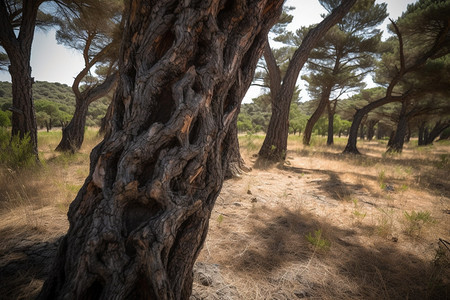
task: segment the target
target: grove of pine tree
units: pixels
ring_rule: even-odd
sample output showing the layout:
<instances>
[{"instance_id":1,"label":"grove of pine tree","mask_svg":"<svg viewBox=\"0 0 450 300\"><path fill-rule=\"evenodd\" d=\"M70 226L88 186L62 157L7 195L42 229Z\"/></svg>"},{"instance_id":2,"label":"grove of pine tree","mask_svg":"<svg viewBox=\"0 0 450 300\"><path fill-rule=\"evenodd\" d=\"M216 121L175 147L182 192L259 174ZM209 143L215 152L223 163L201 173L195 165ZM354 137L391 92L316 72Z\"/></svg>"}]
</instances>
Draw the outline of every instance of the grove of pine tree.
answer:
<instances>
[{"instance_id":1,"label":"grove of pine tree","mask_svg":"<svg viewBox=\"0 0 450 300\"><path fill-rule=\"evenodd\" d=\"M382 59L377 68L377 77L381 77L377 81L387 86L385 95L378 99L357 110L353 117L352 125L350 129L349 136L344 153L360 154L356 146L359 126L368 113L375 109L390 103L408 101L412 97L420 95L424 92L416 89L404 89L404 83L408 75L426 70L425 65L429 62L444 57L450 53L450 1L420 0L409 7L395 23L392 19L391 29L397 36L386 42L391 49L383 54ZM395 140L401 143L399 135ZM403 135L404 130L398 133Z\"/></svg>"}]
</instances>

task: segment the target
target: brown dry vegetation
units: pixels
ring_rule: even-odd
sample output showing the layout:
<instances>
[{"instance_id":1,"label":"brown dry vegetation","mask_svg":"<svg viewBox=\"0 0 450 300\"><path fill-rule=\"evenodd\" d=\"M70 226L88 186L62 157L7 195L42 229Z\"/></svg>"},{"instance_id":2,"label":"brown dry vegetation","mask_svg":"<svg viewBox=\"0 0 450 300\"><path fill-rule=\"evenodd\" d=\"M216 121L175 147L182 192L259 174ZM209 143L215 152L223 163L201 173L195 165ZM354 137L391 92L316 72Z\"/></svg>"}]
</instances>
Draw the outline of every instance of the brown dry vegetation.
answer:
<instances>
[{"instance_id":1,"label":"brown dry vegetation","mask_svg":"<svg viewBox=\"0 0 450 300\"><path fill-rule=\"evenodd\" d=\"M241 178L226 181L212 215L207 240L198 261L194 291L195 298L219 299L449 299L450 270L448 250L444 249L438 238L450 241L450 167L449 163L450 145L441 143L423 149L409 144L401 155L384 156L385 146L382 142L360 142L360 149L365 156L341 155L345 141L338 139L336 147L325 147L321 138L316 138L311 147L304 148L299 137L290 137L288 159L284 164L267 165L263 163ZM17 171L0 168L0 299L30 299L36 296L44 280L59 237L67 231L66 211L88 172L88 152L98 140L91 132L81 152L74 156L59 155L53 152L59 139L50 135L40 134L41 156L45 158L44 166L38 169ZM257 161L252 155L258 151L263 139L259 136L241 136L242 153L251 167ZM408 219L404 214L413 215L420 212L421 220Z\"/></svg>"}]
</instances>

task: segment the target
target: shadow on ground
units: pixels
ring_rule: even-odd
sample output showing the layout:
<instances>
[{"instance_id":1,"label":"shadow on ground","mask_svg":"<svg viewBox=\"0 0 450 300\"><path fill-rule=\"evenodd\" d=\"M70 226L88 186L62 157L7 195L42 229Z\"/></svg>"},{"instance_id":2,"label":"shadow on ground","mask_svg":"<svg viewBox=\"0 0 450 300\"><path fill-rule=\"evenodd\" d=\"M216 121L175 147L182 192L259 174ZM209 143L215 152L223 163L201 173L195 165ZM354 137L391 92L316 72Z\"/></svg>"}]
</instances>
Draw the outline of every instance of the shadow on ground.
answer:
<instances>
[{"instance_id":1,"label":"shadow on ground","mask_svg":"<svg viewBox=\"0 0 450 300\"><path fill-rule=\"evenodd\" d=\"M320 220L308 213L302 212L294 212L287 209L273 210L266 207L253 213L254 222L248 235L260 240L258 247L246 249L245 253L232 262L232 271L238 273L257 274L269 277L281 269L293 264L308 268L311 260L316 260L323 268L322 273L305 272L302 276L297 276L296 280L300 283L304 284L309 281L309 289L305 293L313 298L319 299L324 297L323 291L336 292L335 299L341 299L339 292L344 297L352 299L447 299L450 295L450 288L443 283L449 281L449 269L443 271L430 261L424 261L412 254L403 252L399 246L399 242L388 241L381 238L377 239L374 245L370 246L360 243L357 230L339 228L329 223L325 220ZM330 250L315 248L305 237L308 233L313 233L319 229L323 230L323 237L331 242ZM346 291L341 282L350 282L358 288ZM258 215L263 214L273 216L268 219L258 221ZM314 277L320 276L326 286L317 283ZM301 274L303 267L299 267L298 273ZM367 232L375 229L366 227Z\"/></svg>"}]
</instances>

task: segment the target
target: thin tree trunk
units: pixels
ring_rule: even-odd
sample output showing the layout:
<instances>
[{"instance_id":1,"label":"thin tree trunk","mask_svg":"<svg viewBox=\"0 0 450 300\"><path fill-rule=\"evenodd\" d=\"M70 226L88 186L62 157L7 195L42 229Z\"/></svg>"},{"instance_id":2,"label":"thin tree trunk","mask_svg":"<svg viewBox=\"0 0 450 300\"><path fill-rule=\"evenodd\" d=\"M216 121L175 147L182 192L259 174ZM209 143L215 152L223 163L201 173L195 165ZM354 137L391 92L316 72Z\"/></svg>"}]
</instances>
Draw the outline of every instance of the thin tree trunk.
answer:
<instances>
[{"instance_id":1,"label":"thin tree trunk","mask_svg":"<svg viewBox=\"0 0 450 300\"><path fill-rule=\"evenodd\" d=\"M374 131L375 126L378 122L378 120L369 120L367 123L367 137L368 141L371 141L373 138L375 134L375 129Z\"/></svg>"},{"instance_id":2,"label":"thin tree trunk","mask_svg":"<svg viewBox=\"0 0 450 300\"><path fill-rule=\"evenodd\" d=\"M62 241L52 270L40 294L40 299L189 299L192 288L192 268L206 237L211 212L222 185L232 144L228 142L240 101L236 96L242 94L231 90L247 90L249 86L244 83L245 78L252 77L269 29L277 20L283 4L281 0L256 0L238 4L233 1L181 1L163 0L153 3L136 0L128 2L124 13L125 27L119 62L120 81L114 97L112 125L102 142L92 151L90 173L69 210L69 231Z\"/></svg>"},{"instance_id":3,"label":"thin tree trunk","mask_svg":"<svg viewBox=\"0 0 450 300\"><path fill-rule=\"evenodd\" d=\"M106 78L102 84L88 89L80 93L76 93L76 105L74 114L69 124L62 129L62 138L55 150L58 151L69 151L74 153L80 149L84 140L86 119L89 106L91 103L105 95L116 85L118 77L117 74L112 74Z\"/></svg>"},{"instance_id":4,"label":"thin tree trunk","mask_svg":"<svg viewBox=\"0 0 450 300\"><path fill-rule=\"evenodd\" d=\"M310 52L325 33L341 19L350 9L357 0L346 0L320 23L315 28L310 30L303 40L300 46L293 55L283 80L279 93L273 97L272 109L272 113L265 139L259 153L260 158L273 161L284 160L286 155L287 147L287 143L289 128L288 124L290 107L297 79L302 68L307 59Z\"/></svg>"},{"instance_id":5,"label":"thin tree trunk","mask_svg":"<svg viewBox=\"0 0 450 300\"><path fill-rule=\"evenodd\" d=\"M334 101L328 101L327 107L328 115L328 130L327 145L329 146L334 144L334 118L336 110L337 104L337 100L332 100Z\"/></svg>"},{"instance_id":6,"label":"thin tree trunk","mask_svg":"<svg viewBox=\"0 0 450 300\"><path fill-rule=\"evenodd\" d=\"M308 120L306 124L305 129L303 135L303 144L306 145L310 145L310 142L314 126L317 122L324 112L326 108L329 101L329 97L331 92L331 86L329 89L327 86L327 89L323 91L318 105L316 109Z\"/></svg>"},{"instance_id":7,"label":"thin tree trunk","mask_svg":"<svg viewBox=\"0 0 450 300\"><path fill-rule=\"evenodd\" d=\"M389 139L387 145L388 148L392 146L394 142L394 139L396 134L395 130L392 130L390 134Z\"/></svg>"}]
</instances>

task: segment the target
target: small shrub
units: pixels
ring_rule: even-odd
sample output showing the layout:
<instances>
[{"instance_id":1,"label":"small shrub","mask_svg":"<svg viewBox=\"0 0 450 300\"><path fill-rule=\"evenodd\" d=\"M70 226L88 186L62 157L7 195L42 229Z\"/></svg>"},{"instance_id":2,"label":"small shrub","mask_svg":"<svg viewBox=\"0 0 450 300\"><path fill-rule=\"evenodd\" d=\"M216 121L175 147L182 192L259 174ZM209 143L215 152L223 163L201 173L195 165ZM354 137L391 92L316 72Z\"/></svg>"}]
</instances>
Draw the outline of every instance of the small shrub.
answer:
<instances>
[{"instance_id":1,"label":"small shrub","mask_svg":"<svg viewBox=\"0 0 450 300\"><path fill-rule=\"evenodd\" d=\"M385 189L386 185L385 181L386 179L385 171L383 170L381 170L378 175L378 176L377 180L379 185L381 189Z\"/></svg>"},{"instance_id":2,"label":"small shrub","mask_svg":"<svg viewBox=\"0 0 450 300\"><path fill-rule=\"evenodd\" d=\"M450 155L448 154L441 154L439 157L439 159L436 163L436 167L440 169L445 169L450 167Z\"/></svg>"},{"instance_id":3,"label":"small shrub","mask_svg":"<svg viewBox=\"0 0 450 300\"><path fill-rule=\"evenodd\" d=\"M380 208L379 211L382 212L377 225L375 228L375 232L380 236L385 238L392 234L393 230L393 218L394 210L392 209L384 209Z\"/></svg>"},{"instance_id":4,"label":"small shrub","mask_svg":"<svg viewBox=\"0 0 450 300\"><path fill-rule=\"evenodd\" d=\"M405 211L404 216L406 220L406 226L405 231L408 235L412 236L416 236L420 235L422 228L427 225L435 223L437 221L430 215L432 214L428 211L421 211L417 212L413 211L409 213Z\"/></svg>"},{"instance_id":5,"label":"small shrub","mask_svg":"<svg viewBox=\"0 0 450 300\"><path fill-rule=\"evenodd\" d=\"M314 247L324 251L329 250L331 245L330 241L322 237L322 230L320 229L314 231L314 235L311 234L313 233L309 233L304 237L308 240L307 241L311 243Z\"/></svg>"},{"instance_id":6,"label":"small shrub","mask_svg":"<svg viewBox=\"0 0 450 300\"><path fill-rule=\"evenodd\" d=\"M33 153L33 149L29 135L27 135L21 140L18 135L11 138L10 134L4 128L0 128L0 163L10 168L15 169L23 167L30 167L35 165L36 161L35 157Z\"/></svg>"}]
</instances>

